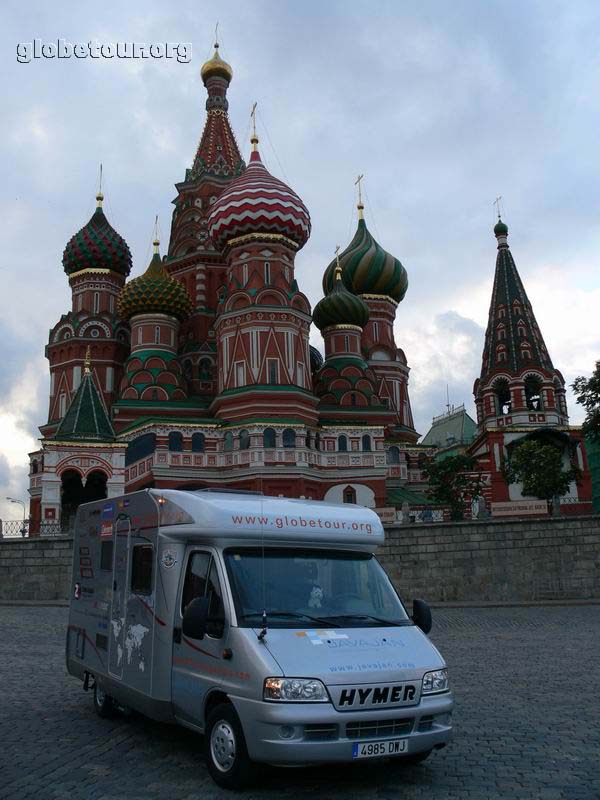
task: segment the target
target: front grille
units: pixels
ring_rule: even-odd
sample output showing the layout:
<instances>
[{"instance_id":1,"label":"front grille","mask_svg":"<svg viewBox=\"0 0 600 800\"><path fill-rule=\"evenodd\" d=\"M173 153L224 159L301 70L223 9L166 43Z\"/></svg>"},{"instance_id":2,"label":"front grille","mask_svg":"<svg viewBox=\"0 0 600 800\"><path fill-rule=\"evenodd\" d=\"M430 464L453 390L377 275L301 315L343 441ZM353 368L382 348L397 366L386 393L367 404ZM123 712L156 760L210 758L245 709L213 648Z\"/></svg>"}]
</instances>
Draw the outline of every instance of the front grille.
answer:
<instances>
[{"instance_id":1,"label":"front grille","mask_svg":"<svg viewBox=\"0 0 600 800\"><path fill-rule=\"evenodd\" d=\"M410 734L413 728L414 722L414 718L404 718L402 719L385 719L351 722L346 725L346 734L349 739L358 739L382 737L390 737Z\"/></svg>"},{"instance_id":2,"label":"front grille","mask_svg":"<svg viewBox=\"0 0 600 800\"><path fill-rule=\"evenodd\" d=\"M427 715L421 717L418 727L419 732L426 732L431 730L433 725L433 721L434 719L433 715Z\"/></svg>"},{"instance_id":3,"label":"front grille","mask_svg":"<svg viewBox=\"0 0 600 800\"><path fill-rule=\"evenodd\" d=\"M338 724L310 724L304 726L304 740L319 741L333 740L338 738L339 733Z\"/></svg>"}]
</instances>

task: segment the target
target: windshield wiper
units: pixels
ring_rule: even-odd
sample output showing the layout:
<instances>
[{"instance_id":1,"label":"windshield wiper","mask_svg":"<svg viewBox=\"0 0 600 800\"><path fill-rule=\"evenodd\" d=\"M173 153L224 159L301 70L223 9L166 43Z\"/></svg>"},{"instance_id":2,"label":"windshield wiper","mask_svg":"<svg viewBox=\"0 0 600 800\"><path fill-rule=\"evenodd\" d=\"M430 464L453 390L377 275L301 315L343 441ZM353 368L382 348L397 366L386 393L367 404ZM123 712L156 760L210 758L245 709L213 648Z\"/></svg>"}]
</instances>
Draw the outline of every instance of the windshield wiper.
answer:
<instances>
[{"instance_id":1,"label":"windshield wiper","mask_svg":"<svg viewBox=\"0 0 600 800\"><path fill-rule=\"evenodd\" d=\"M370 620L392 626L407 626L413 623L409 620L404 620L396 621L367 614L358 614L347 613L343 614L334 614L326 619L339 619L343 620L347 619Z\"/></svg>"},{"instance_id":2,"label":"windshield wiper","mask_svg":"<svg viewBox=\"0 0 600 800\"><path fill-rule=\"evenodd\" d=\"M299 619L306 619L321 624L325 624L330 627L340 627L338 623L332 622L330 618L316 617L299 612L278 611L268 610L267 615L269 618L273 616L282 618ZM240 620L255 616L262 616L263 612L261 611L254 611L239 615Z\"/></svg>"}]
</instances>

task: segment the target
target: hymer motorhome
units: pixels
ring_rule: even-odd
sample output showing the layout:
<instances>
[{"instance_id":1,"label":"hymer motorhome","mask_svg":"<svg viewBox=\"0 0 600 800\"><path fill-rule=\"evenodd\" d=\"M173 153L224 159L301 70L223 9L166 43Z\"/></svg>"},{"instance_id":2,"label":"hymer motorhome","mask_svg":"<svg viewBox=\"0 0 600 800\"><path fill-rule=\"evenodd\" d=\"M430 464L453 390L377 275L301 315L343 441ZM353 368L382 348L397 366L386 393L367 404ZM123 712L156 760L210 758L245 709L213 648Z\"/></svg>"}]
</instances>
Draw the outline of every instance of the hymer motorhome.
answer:
<instances>
[{"instance_id":1,"label":"hymer motorhome","mask_svg":"<svg viewBox=\"0 0 600 800\"><path fill-rule=\"evenodd\" d=\"M450 740L453 701L444 660L426 636L432 620L426 603L415 600L411 617L373 552L385 541L382 525L374 511L358 506L234 493L150 489L80 506L77 513L66 655L68 671L93 689L95 709L104 717L118 707L130 707L154 719L178 723L203 734L208 768L218 784L234 789L251 779L257 762L292 765L391 757L418 762Z\"/></svg>"}]
</instances>

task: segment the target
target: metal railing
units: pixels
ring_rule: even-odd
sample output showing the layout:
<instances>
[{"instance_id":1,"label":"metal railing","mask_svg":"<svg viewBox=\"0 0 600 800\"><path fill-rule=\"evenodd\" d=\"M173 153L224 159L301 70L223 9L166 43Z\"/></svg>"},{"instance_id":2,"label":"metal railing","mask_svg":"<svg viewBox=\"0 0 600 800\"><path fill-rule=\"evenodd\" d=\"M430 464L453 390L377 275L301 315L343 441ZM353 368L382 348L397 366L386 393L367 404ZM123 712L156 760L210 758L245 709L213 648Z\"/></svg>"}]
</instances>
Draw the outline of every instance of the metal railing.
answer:
<instances>
[{"instance_id":1,"label":"metal railing","mask_svg":"<svg viewBox=\"0 0 600 800\"><path fill-rule=\"evenodd\" d=\"M63 527L60 522L44 522L32 523L28 520L0 520L0 543L4 540L11 540L23 538L52 538L68 536L72 536L72 530L71 526Z\"/></svg>"}]
</instances>

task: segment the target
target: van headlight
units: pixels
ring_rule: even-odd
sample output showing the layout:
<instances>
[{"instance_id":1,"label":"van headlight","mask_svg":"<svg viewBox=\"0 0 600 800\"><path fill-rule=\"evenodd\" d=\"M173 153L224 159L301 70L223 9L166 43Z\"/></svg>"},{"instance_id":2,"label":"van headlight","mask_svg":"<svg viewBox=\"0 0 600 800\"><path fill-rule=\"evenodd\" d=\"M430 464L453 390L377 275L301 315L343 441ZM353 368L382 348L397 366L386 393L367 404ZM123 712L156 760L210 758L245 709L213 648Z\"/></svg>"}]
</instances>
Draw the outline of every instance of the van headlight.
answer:
<instances>
[{"instance_id":1,"label":"van headlight","mask_svg":"<svg viewBox=\"0 0 600 800\"><path fill-rule=\"evenodd\" d=\"M444 692L449 690L448 672L446 668L425 673L422 684L422 694L431 694Z\"/></svg>"},{"instance_id":2,"label":"van headlight","mask_svg":"<svg viewBox=\"0 0 600 800\"><path fill-rule=\"evenodd\" d=\"M267 701L308 702L329 702L329 697L323 683L317 679L295 678L281 678L271 677L264 680L263 699Z\"/></svg>"}]
</instances>

